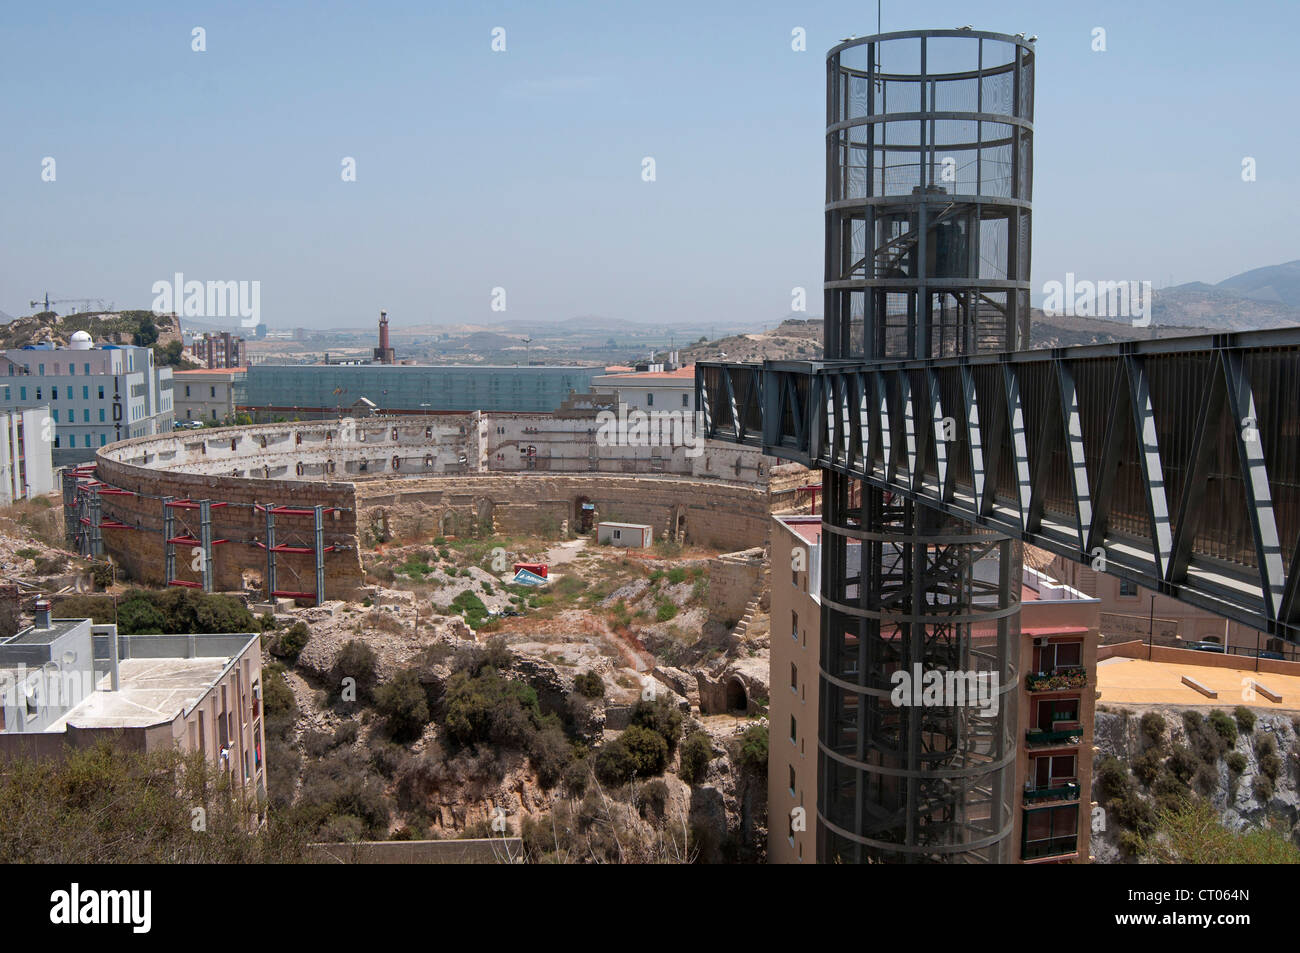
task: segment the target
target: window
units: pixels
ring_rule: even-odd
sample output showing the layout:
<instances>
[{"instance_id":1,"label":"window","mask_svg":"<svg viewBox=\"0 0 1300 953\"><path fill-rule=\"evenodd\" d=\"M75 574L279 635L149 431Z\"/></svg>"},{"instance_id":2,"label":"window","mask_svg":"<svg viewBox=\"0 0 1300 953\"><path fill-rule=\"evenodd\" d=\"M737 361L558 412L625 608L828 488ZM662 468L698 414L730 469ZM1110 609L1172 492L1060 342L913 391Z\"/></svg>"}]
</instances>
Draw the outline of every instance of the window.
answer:
<instances>
[{"instance_id":1,"label":"window","mask_svg":"<svg viewBox=\"0 0 1300 953\"><path fill-rule=\"evenodd\" d=\"M1120 596L1137 596L1137 584L1131 580L1125 579L1120 579Z\"/></svg>"},{"instance_id":2,"label":"window","mask_svg":"<svg viewBox=\"0 0 1300 953\"><path fill-rule=\"evenodd\" d=\"M100 433L100 446L106 446L106 434Z\"/></svg>"},{"instance_id":3,"label":"window","mask_svg":"<svg viewBox=\"0 0 1300 953\"><path fill-rule=\"evenodd\" d=\"M215 385L210 388L210 397L215 399L216 395Z\"/></svg>"},{"instance_id":4,"label":"window","mask_svg":"<svg viewBox=\"0 0 1300 953\"><path fill-rule=\"evenodd\" d=\"M797 667L794 663L791 663L790 672L791 690L797 693L798 686Z\"/></svg>"},{"instance_id":5,"label":"window","mask_svg":"<svg viewBox=\"0 0 1300 953\"><path fill-rule=\"evenodd\" d=\"M42 389L38 386L35 393L36 399L38 401L42 400Z\"/></svg>"},{"instance_id":6,"label":"window","mask_svg":"<svg viewBox=\"0 0 1300 953\"><path fill-rule=\"evenodd\" d=\"M24 386L20 388L20 400L26 401L27 397L27 388Z\"/></svg>"},{"instance_id":7,"label":"window","mask_svg":"<svg viewBox=\"0 0 1300 953\"><path fill-rule=\"evenodd\" d=\"M11 398L11 389L7 385L4 389L4 399L7 403Z\"/></svg>"},{"instance_id":8,"label":"window","mask_svg":"<svg viewBox=\"0 0 1300 953\"><path fill-rule=\"evenodd\" d=\"M105 422L105 409L100 407L99 412L99 422Z\"/></svg>"},{"instance_id":9,"label":"window","mask_svg":"<svg viewBox=\"0 0 1300 953\"><path fill-rule=\"evenodd\" d=\"M790 722L790 739L792 743L797 743L797 723L795 717L791 715Z\"/></svg>"},{"instance_id":10,"label":"window","mask_svg":"<svg viewBox=\"0 0 1300 953\"><path fill-rule=\"evenodd\" d=\"M58 400L58 389L57 385L51 387L51 400Z\"/></svg>"},{"instance_id":11,"label":"window","mask_svg":"<svg viewBox=\"0 0 1300 953\"><path fill-rule=\"evenodd\" d=\"M1033 780L1037 790L1042 790L1060 787L1069 782L1077 781L1076 757L1073 753L1035 758L1032 773Z\"/></svg>"},{"instance_id":12,"label":"window","mask_svg":"<svg viewBox=\"0 0 1300 953\"><path fill-rule=\"evenodd\" d=\"M69 376L75 376L75 364L70 362L68 369Z\"/></svg>"},{"instance_id":13,"label":"window","mask_svg":"<svg viewBox=\"0 0 1300 953\"><path fill-rule=\"evenodd\" d=\"M89 400L89 385L83 385L82 389L83 393L83 399Z\"/></svg>"},{"instance_id":14,"label":"window","mask_svg":"<svg viewBox=\"0 0 1300 953\"><path fill-rule=\"evenodd\" d=\"M689 407L689 395L684 392L681 396L682 407L685 408Z\"/></svg>"},{"instance_id":15,"label":"window","mask_svg":"<svg viewBox=\"0 0 1300 953\"><path fill-rule=\"evenodd\" d=\"M38 366L38 370L39 376L44 376L45 372L45 366L42 362Z\"/></svg>"},{"instance_id":16,"label":"window","mask_svg":"<svg viewBox=\"0 0 1300 953\"><path fill-rule=\"evenodd\" d=\"M792 765L789 768L789 793L794 797L796 793L796 772Z\"/></svg>"},{"instance_id":17,"label":"window","mask_svg":"<svg viewBox=\"0 0 1300 953\"><path fill-rule=\"evenodd\" d=\"M799 635L799 624L797 612L792 612L792 638L796 641L798 641Z\"/></svg>"},{"instance_id":18,"label":"window","mask_svg":"<svg viewBox=\"0 0 1300 953\"><path fill-rule=\"evenodd\" d=\"M84 371L86 376L89 376L91 372L90 369L90 364L87 362L84 366Z\"/></svg>"},{"instance_id":19,"label":"window","mask_svg":"<svg viewBox=\"0 0 1300 953\"><path fill-rule=\"evenodd\" d=\"M647 393L646 398L646 406L653 406L654 402L654 393Z\"/></svg>"},{"instance_id":20,"label":"window","mask_svg":"<svg viewBox=\"0 0 1300 953\"><path fill-rule=\"evenodd\" d=\"M105 396L104 391L104 386L99 384L98 389L98 398L102 400Z\"/></svg>"},{"instance_id":21,"label":"window","mask_svg":"<svg viewBox=\"0 0 1300 953\"><path fill-rule=\"evenodd\" d=\"M1036 648L1036 671L1046 673L1062 668L1076 668L1081 666L1081 657L1082 643L1077 640L1067 642L1054 642Z\"/></svg>"},{"instance_id":22,"label":"window","mask_svg":"<svg viewBox=\"0 0 1300 953\"><path fill-rule=\"evenodd\" d=\"M1042 731L1049 731L1056 730L1056 725L1074 725L1078 723L1079 713L1079 698L1055 698L1041 700L1036 707L1036 729Z\"/></svg>"},{"instance_id":23,"label":"window","mask_svg":"<svg viewBox=\"0 0 1300 953\"><path fill-rule=\"evenodd\" d=\"M190 386L187 385L185 389L185 395L187 398L191 396L191 391Z\"/></svg>"},{"instance_id":24,"label":"window","mask_svg":"<svg viewBox=\"0 0 1300 953\"><path fill-rule=\"evenodd\" d=\"M52 409L52 417L54 422L57 423L59 422L59 411L56 409Z\"/></svg>"},{"instance_id":25,"label":"window","mask_svg":"<svg viewBox=\"0 0 1300 953\"><path fill-rule=\"evenodd\" d=\"M1078 805L1067 806L1026 812L1023 827L1022 858L1027 859L1072 853L1077 850L1078 818Z\"/></svg>"}]
</instances>

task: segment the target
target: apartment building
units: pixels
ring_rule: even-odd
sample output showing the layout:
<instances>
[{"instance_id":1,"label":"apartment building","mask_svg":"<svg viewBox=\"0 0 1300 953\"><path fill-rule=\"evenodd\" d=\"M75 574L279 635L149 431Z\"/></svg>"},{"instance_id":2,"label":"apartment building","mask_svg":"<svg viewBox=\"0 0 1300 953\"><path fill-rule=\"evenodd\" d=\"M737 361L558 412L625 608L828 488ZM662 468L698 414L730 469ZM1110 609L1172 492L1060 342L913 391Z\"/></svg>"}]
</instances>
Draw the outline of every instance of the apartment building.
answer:
<instances>
[{"instance_id":1,"label":"apartment building","mask_svg":"<svg viewBox=\"0 0 1300 953\"><path fill-rule=\"evenodd\" d=\"M202 752L213 767L230 774L233 787L249 797L264 798L266 773L259 638L257 634L118 635L115 625L98 625L87 619L52 619L48 602L38 602L35 623L0 643L0 756L62 757L65 749L91 747L103 740L130 751L148 751L171 748Z\"/></svg>"},{"instance_id":2,"label":"apartment building","mask_svg":"<svg viewBox=\"0 0 1300 953\"><path fill-rule=\"evenodd\" d=\"M94 345L88 333L75 332L68 347L41 344L0 351L0 411L48 405L54 429L52 460L56 468L90 461L98 448L121 439L170 432L173 417L172 368L155 366L152 349L127 345Z\"/></svg>"},{"instance_id":3,"label":"apartment building","mask_svg":"<svg viewBox=\"0 0 1300 953\"><path fill-rule=\"evenodd\" d=\"M56 489L52 459L54 430L48 406L0 412L0 503L5 505L49 493Z\"/></svg>"},{"instance_id":4,"label":"apartment building","mask_svg":"<svg viewBox=\"0 0 1300 953\"><path fill-rule=\"evenodd\" d=\"M247 369L239 367L175 371L173 387L176 423L198 421L215 424L234 419L236 408L245 401Z\"/></svg>"},{"instance_id":5,"label":"apartment building","mask_svg":"<svg viewBox=\"0 0 1300 953\"><path fill-rule=\"evenodd\" d=\"M695 409L694 364L670 370L636 371L625 373L604 374L591 379L592 393L614 396L630 410L655 411L684 411L693 414Z\"/></svg>"},{"instance_id":6,"label":"apartment building","mask_svg":"<svg viewBox=\"0 0 1300 953\"><path fill-rule=\"evenodd\" d=\"M208 369L245 367L247 363L246 343L243 338L233 335L227 331L215 333L208 333L195 337L190 345L189 352L193 360Z\"/></svg>"},{"instance_id":7,"label":"apartment building","mask_svg":"<svg viewBox=\"0 0 1300 953\"><path fill-rule=\"evenodd\" d=\"M1011 816L1015 861L1026 863L1088 862L1099 602L1029 565L1021 568L1020 631L1013 647L1019 684L1001 700L1016 707L1013 790L988 794L1012 799L1012 811L989 811L989 816ZM818 759L835 755L819 749L819 738L827 735L820 696L822 635L821 574L822 516L775 516L771 544L771 608L768 801L769 809L769 860L773 863L832 862L816 809L824 770ZM975 580L992 584L1002 568L992 559L975 563ZM988 635L973 633L972 645L992 649ZM886 769L876 781L884 789L895 783ZM889 686L893 668L880 672L876 683ZM889 766L862 751L860 761ZM904 804L901 790L896 798L882 797L883 802ZM938 753L944 739L931 737L929 743ZM850 546L848 566L861 565ZM861 717L871 709L864 705L849 717ZM836 735L845 737L844 724L836 724ZM884 707L885 719L900 717Z\"/></svg>"}]
</instances>

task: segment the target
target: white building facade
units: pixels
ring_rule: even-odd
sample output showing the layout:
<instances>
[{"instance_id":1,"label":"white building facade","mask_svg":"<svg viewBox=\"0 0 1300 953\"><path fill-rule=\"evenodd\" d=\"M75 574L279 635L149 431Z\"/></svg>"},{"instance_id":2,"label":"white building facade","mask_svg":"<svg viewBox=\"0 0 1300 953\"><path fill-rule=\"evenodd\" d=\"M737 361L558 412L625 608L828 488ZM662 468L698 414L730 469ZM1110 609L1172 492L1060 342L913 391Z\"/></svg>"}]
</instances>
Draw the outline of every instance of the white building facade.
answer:
<instances>
[{"instance_id":1,"label":"white building facade","mask_svg":"<svg viewBox=\"0 0 1300 953\"><path fill-rule=\"evenodd\" d=\"M0 505L7 505L17 501L47 494L55 490L54 471L52 460L53 438L53 425L48 407L35 407L0 413Z\"/></svg>"},{"instance_id":2,"label":"white building facade","mask_svg":"<svg viewBox=\"0 0 1300 953\"><path fill-rule=\"evenodd\" d=\"M54 428L52 451L53 466L67 466L90 461L98 448L118 440L171 432L173 419L172 368L155 366L151 348L125 345L94 346L86 332L76 332L69 347L38 345L0 351L0 411L47 405Z\"/></svg>"}]
</instances>

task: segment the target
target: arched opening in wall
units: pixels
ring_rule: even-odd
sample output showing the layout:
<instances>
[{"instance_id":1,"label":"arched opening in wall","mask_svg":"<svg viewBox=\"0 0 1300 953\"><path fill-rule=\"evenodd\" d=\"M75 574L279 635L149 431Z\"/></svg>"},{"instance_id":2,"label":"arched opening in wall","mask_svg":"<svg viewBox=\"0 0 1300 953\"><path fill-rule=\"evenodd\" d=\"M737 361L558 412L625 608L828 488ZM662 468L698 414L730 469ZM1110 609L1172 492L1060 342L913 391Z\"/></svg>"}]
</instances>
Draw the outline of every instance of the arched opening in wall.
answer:
<instances>
[{"instance_id":1,"label":"arched opening in wall","mask_svg":"<svg viewBox=\"0 0 1300 953\"><path fill-rule=\"evenodd\" d=\"M236 451L237 438L232 437L230 441L230 449L232 452Z\"/></svg>"},{"instance_id":2,"label":"arched opening in wall","mask_svg":"<svg viewBox=\"0 0 1300 953\"><path fill-rule=\"evenodd\" d=\"M574 502L573 526L578 534L585 534L590 532L593 526L595 509L589 498L580 495Z\"/></svg>"},{"instance_id":3,"label":"arched opening in wall","mask_svg":"<svg viewBox=\"0 0 1300 953\"><path fill-rule=\"evenodd\" d=\"M732 677L728 682L726 688L726 707L729 713L746 714L748 709L748 699L746 690L742 681L736 677Z\"/></svg>"},{"instance_id":4,"label":"arched opening in wall","mask_svg":"<svg viewBox=\"0 0 1300 953\"><path fill-rule=\"evenodd\" d=\"M686 542L686 509L682 506L678 506L675 513L673 532L675 541Z\"/></svg>"},{"instance_id":5,"label":"arched opening in wall","mask_svg":"<svg viewBox=\"0 0 1300 953\"><path fill-rule=\"evenodd\" d=\"M392 459L392 469L396 471L400 469L401 459L398 455L394 455Z\"/></svg>"},{"instance_id":6,"label":"arched opening in wall","mask_svg":"<svg viewBox=\"0 0 1300 953\"><path fill-rule=\"evenodd\" d=\"M393 427L391 430L391 440L395 442L399 440L399 433L397 427Z\"/></svg>"},{"instance_id":7,"label":"arched opening in wall","mask_svg":"<svg viewBox=\"0 0 1300 953\"><path fill-rule=\"evenodd\" d=\"M424 459L424 465L426 469L433 469L434 465L434 459L432 455L426 455Z\"/></svg>"},{"instance_id":8,"label":"arched opening in wall","mask_svg":"<svg viewBox=\"0 0 1300 953\"><path fill-rule=\"evenodd\" d=\"M484 535L491 535L495 530L493 515L494 509L494 503L490 500L484 499L479 501L477 508L477 527L479 532Z\"/></svg>"},{"instance_id":9,"label":"arched opening in wall","mask_svg":"<svg viewBox=\"0 0 1300 953\"><path fill-rule=\"evenodd\" d=\"M295 446L300 446L302 443L302 436L301 432L295 432Z\"/></svg>"},{"instance_id":10,"label":"arched opening in wall","mask_svg":"<svg viewBox=\"0 0 1300 953\"><path fill-rule=\"evenodd\" d=\"M425 439L432 439L433 435L433 431L432 427L425 427Z\"/></svg>"},{"instance_id":11,"label":"arched opening in wall","mask_svg":"<svg viewBox=\"0 0 1300 953\"><path fill-rule=\"evenodd\" d=\"M300 460L296 465L296 474L301 477L304 473L304 465Z\"/></svg>"},{"instance_id":12,"label":"arched opening in wall","mask_svg":"<svg viewBox=\"0 0 1300 953\"><path fill-rule=\"evenodd\" d=\"M442 516L440 521L441 529L442 536L454 536L455 524L454 515L450 512L445 512Z\"/></svg>"}]
</instances>

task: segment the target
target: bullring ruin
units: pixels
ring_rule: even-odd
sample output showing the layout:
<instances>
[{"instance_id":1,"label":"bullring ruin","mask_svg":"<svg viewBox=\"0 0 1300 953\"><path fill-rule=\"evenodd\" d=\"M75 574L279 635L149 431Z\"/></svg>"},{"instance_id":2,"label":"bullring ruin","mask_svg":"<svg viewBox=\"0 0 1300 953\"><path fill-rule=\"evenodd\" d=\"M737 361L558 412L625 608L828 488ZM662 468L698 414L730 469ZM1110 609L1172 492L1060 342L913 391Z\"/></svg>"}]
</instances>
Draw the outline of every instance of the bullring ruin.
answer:
<instances>
[{"instance_id":1,"label":"bullring ruin","mask_svg":"<svg viewBox=\"0 0 1300 953\"><path fill-rule=\"evenodd\" d=\"M689 446L601 446L595 415L598 400L575 398L554 414L461 413L406 417L373 417L207 429L126 440L99 450L94 465L65 472L63 489L68 544L86 557L110 557L129 577L144 584L184 586L212 591L261 591L265 597L315 601L359 598L365 582L360 550L377 543L423 535L457 536L525 533L563 538L587 532L598 519L650 524L657 537L729 551L766 546L772 513L793 511L806 501L807 469L766 457L754 449L707 442L694 454Z\"/></svg>"}]
</instances>

